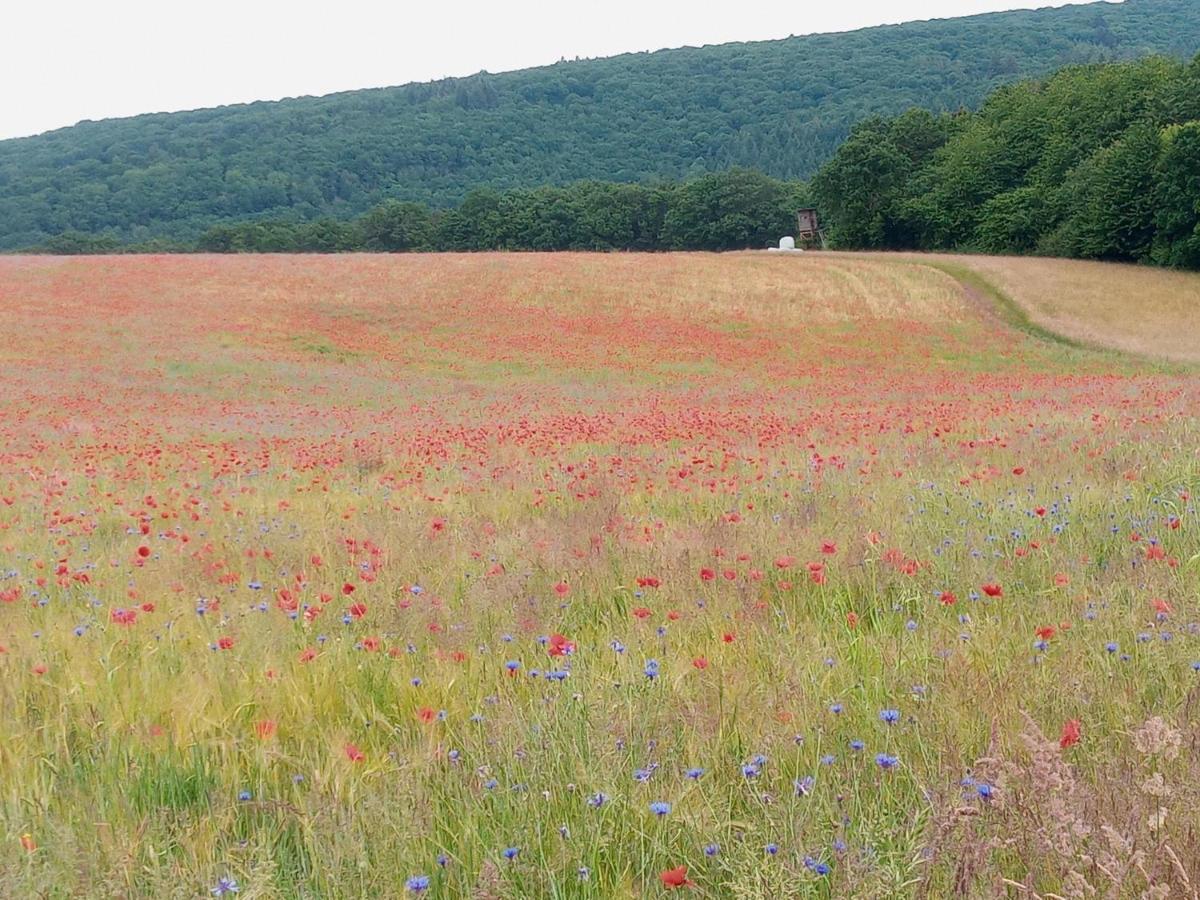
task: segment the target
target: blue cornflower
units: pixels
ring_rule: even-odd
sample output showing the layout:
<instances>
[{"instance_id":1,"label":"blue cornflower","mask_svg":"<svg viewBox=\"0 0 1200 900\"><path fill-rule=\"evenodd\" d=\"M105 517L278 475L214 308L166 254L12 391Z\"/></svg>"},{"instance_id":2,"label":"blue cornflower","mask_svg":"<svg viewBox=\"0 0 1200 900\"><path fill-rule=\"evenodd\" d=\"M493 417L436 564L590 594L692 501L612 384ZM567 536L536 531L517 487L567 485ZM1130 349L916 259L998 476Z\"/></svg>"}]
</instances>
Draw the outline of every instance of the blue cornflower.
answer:
<instances>
[{"instance_id":1,"label":"blue cornflower","mask_svg":"<svg viewBox=\"0 0 1200 900\"><path fill-rule=\"evenodd\" d=\"M807 796L811 791L815 782L813 776L809 775L794 780L794 788L795 796L800 797Z\"/></svg>"},{"instance_id":2,"label":"blue cornflower","mask_svg":"<svg viewBox=\"0 0 1200 900\"><path fill-rule=\"evenodd\" d=\"M597 792L588 798L587 802L589 806L597 809L603 806L608 801L608 796L601 792Z\"/></svg>"},{"instance_id":3,"label":"blue cornflower","mask_svg":"<svg viewBox=\"0 0 1200 900\"><path fill-rule=\"evenodd\" d=\"M640 768L635 770L633 777L636 782L644 784L648 782L653 772L653 770L649 768Z\"/></svg>"},{"instance_id":4,"label":"blue cornflower","mask_svg":"<svg viewBox=\"0 0 1200 900\"><path fill-rule=\"evenodd\" d=\"M850 741L849 744L850 748L855 751L861 751L865 748L865 744L863 741L855 739Z\"/></svg>"},{"instance_id":5,"label":"blue cornflower","mask_svg":"<svg viewBox=\"0 0 1200 900\"><path fill-rule=\"evenodd\" d=\"M236 893L240 891L240 888L235 880L229 876L224 876L218 879L217 885L211 889L210 894L220 897L230 893Z\"/></svg>"},{"instance_id":6,"label":"blue cornflower","mask_svg":"<svg viewBox=\"0 0 1200 900\"><path fill-rule=\"evenodd\" d=\"M715 857L720 851L719 845L715 843L711 843L706 845L703 849L704 854L709 857Z\"/></svg>"},{"instance_id":7,"label":"blue cornflower","mask_svg":"<svg viewBox=\"0 0 1200 900\"><path fill-rule=\"evenodd\" d=\"M818 875L825 875L829 873L830 869L826 863L819 861L809 856L804 858L803 862L806 868Z\"/></svg>"},{"instance_id":8,"label":"blue cornflower","mask_svg":"<svg viewBox=\"0 0 1200 900\"><path fill-rule=\"evenodd\" d=\"M252 793L248 790L242 789L238 794L238 800L242 802L249 802L252 798Z\"/></svg>"},{"instance_id":9,"label":"blue cornflower","mask_svg":"<svg viewBox=\"0 0 1200 900\"><path fill-rule=\"evenodd\" d=\"M991 799L993 792L993 788L987 783L980 782L975 785L978 796L985 801Z\"/></svg>"},{"instance_id":10,"label":"blue cornflower","mask_svg":"<svg viewBox=\"0 0 1200 900\"><path fill-rule=\"evenodd\" d=\"M505 668L510 672L514 672L518 670L521 666L520 662L516 660L510 660L505 663Z\"/></svg>"},{"instance_id":11,"label":"blue cornflower","mask_svg":"<svg viewBox=\"0 0 1200 900\"><path fill-rule=\"evenodd\" d=\"M518 855L521 849L517 847L508 847L503 850L502 853L503 858L510 861L514 860Z\"/></svg>"},{"instance_id":12,"label":"blue cornflower","mask_svg":"<svg viewBox=\"0 0 1200 900\"><path fill-rule=\"evenodd\" d=\"M766 854L773 856L777 854L779 849L778 845L774 843L768 843L765 848Z\"/></svg>"},{"instance_id":13,"label":"blue cornflower","mask_svg":"<svg viewBox=\"0 0 1200 900\"><path fill-rule=\"evenodd\" d=\"M586 881L590 879L591 871L587 866L582 866L578 868L577 873L579 880Z\"/></svg>"},{"instance_id":14,"label":"blue cornflower","mask_svg":"<svg viewBox=\"0 0 1200 900\"><path fill-rule=\"evenodd\" d=\"M644 672L647 678L651 680L655 679L659 674L659 662L655 659L650 659L645 664Z\"/></svg>"},{"instance_id":15,"label":"blue cornflower","mask_svg":"<svg viewBox=\"0 0 1200 900\"><path fill-rule=\"evenodd\" d=\"M492 790L498 787L498 781L493 778L484 782L482 786L487 790Z\"/></svg>"},{"instance_id":16,"label":"blue cornflower","mask_svg":"<svg viewBox=\"0 0 1200 900\"><path fill-rule=\"evenodd\" d=\"M741 767L742 774L745 778L749 779L757 777L761 771L759 767L751 763L752 764L746 764Z\"/></svg>"},{"instance_id":17,"label":"blue cornflower","mask_svg":"<svg viewBox=\"0 0 1200 900\"><path fill-rule=\"evenodd\" d=\"M900 718L900 714L898 710L892 709L884 709L879 714L880 720L889 725L896 723Z\"/></svg>"},{"instance_id":18,"label":"blue cornflower","mask_svg":"<svg viewBox=\"0 0 1200 900\"><path fill-rule=\"evenodd\" d=\"M686 770L686 777L692 780L699 780L704 774L705 770L702 768L695 767L697 768L690 768Z\"/></svg>"},{"instance_id":19,"label":"blue cornflower","mask_svg":"<svg viewBox=\"0 0 1200 900\"><path fill-rule=\"evenodd\" d=\"M898 757L884 753L881 753L876 756L876 762L883 770L890 770L899 764Z\"/></svg>"},{"instance_id":20,"label":"blue cornflower","mask_svg":"<svg viewBox=\"0 0 1200 900\"><path fill-rule=\"evenodd\" d=\"M831 754L826 754L820 758L820 763L823 765L832 765L836 761L836 757Z\"/></svg>"},{"instance_id":21,"label":"blue cornflower","mask_svg":"<svg viewBox=\"0 0 1200 900\"><path fill-rule=\"evenodd\" d=\"M1111 654L1117 652L1119 649L1119 644L1116 642L1108 642L1105 647L1106 651Z\"/></svg>"},{"instance_id":22,"label":"blue cornflower","mask_svg":"<svg viewBox=\"0 0 1200 900\"><path fill-rule=\"evenodd\" d=\"M406 886L408 890L414 893L420 893L428 889L430 885L430 880L429 876L423 875L416 875L408 878L406 882Z\"/></svg>"},{"instance_id":23,"label":"blue cornflower","mask_svg":"<svg viewBox=\"0 0 1200 900\"><path fill-rule=\"evenodd\" d=\"M662 801L656 801L649 804L649 810L657 816L662 817L668 814L671 810L671 806L669 803Z\"/></svg>"},{"instance_id":24,"label":"blue cornflower","mask_svg":"<svg viewBox=\"0 0 1200 900\"><path fill-rule=\"evenodd\" d=\"M438 866L444 868L448 865L449 860L448 856L444 853L439 853L436 859Z\"/></svg>"},{"instance_id":25,"label":"blue cornflower","mask_svg":"<svg viewBox=\"0 0 1200 900\"><path fill-rule=\"evenodd\" d=\"M835 703L830 706L830 711L834 714L840 714L843 712L844 708L841 703Z\"/></svg>"}]
</instances>

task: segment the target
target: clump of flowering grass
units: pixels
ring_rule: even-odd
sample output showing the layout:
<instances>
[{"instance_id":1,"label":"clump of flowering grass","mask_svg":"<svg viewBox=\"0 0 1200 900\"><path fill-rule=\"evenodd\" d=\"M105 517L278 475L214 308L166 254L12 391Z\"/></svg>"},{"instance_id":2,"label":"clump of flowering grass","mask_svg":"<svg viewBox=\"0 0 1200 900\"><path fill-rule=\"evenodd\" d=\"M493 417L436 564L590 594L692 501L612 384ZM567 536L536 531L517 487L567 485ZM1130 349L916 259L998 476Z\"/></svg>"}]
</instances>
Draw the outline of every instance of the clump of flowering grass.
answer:
<instances>
[{"instance_id":1,"label":"clump of flowering grass","mask_svg":"<svg viewBox=\"0 0 1200 900\"><path fill-rule=\"evenodd\" d=\"M981 312L944 272L900 259L744 255L6 259L0 262L1 373L0 470L0 871L12 892L71 896L657 896L977 896L995 893L1191 895L1200 878L1189 810L1196 808L1195 707L1200 685L1195 375L1038 341Z\"/></svg>"}]
</instances>

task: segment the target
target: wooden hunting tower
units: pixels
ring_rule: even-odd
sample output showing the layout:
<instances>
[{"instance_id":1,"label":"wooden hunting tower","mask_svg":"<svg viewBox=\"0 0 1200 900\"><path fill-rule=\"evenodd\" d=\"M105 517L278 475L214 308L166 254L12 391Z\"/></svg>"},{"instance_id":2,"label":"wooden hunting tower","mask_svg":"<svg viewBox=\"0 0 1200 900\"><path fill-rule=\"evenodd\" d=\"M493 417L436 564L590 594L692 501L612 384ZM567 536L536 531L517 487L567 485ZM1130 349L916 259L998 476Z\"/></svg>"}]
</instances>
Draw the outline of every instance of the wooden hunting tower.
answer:
<instances>
[{"instance_id":1,"label":"wooden hunting tower","mask_svg":"<svg viewBox=\"0 0 1200 900\"><path fill-rule=\"evenodd\" d=\"M798 228L796 237L799 242L808 245L816 244L823 248L826 246L825 234L819 223L816 208L804 208L799 210L797 214Z\"/></svg>"}]
</instances>

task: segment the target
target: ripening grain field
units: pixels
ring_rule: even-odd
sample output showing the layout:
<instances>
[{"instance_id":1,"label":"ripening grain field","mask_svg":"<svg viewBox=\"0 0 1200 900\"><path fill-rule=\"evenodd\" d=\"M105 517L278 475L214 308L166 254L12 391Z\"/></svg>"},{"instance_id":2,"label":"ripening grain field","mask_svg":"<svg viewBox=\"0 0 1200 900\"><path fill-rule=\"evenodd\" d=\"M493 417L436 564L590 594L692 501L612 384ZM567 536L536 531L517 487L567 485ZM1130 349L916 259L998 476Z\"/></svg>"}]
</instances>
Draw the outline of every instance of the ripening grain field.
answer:
<instances>
[{"instance_id":1,"label":"ripening grain field","mask_svg":"<svg viewBox=\"0 0 1200 900\"><path fill-rule=\"evenodd\" d=\"M1200 452L1200 376L1193 370L1067 346L1013 330L944 272L911 260L841 255L459 256L0 258L0 895L7 897L475 898L660 897L1195 897L1200 889Z\"/></svg>"}]
</instances>

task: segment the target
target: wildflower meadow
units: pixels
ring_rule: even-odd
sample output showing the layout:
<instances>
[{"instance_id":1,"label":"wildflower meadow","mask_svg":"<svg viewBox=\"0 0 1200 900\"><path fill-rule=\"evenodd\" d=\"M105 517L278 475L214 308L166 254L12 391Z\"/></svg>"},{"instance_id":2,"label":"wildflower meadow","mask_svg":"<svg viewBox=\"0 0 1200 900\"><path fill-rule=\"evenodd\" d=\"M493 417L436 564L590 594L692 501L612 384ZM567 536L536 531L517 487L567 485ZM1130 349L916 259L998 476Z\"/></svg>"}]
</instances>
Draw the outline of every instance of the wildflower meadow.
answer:
<instances>
[{"instance_id":1,"label":"wildflower meadow","mask_svg":"<svg viewBox=\"0 0 1200 900\"><path fill-rule=\"evenodd\" d=\"M1022 330L944 270L912 258L749 254L0 257L0 897L468 898L1195 897L1200 889L1200 522L1200 379L1196 369L1072 344Z\"/></svg>"}]
</instances>

